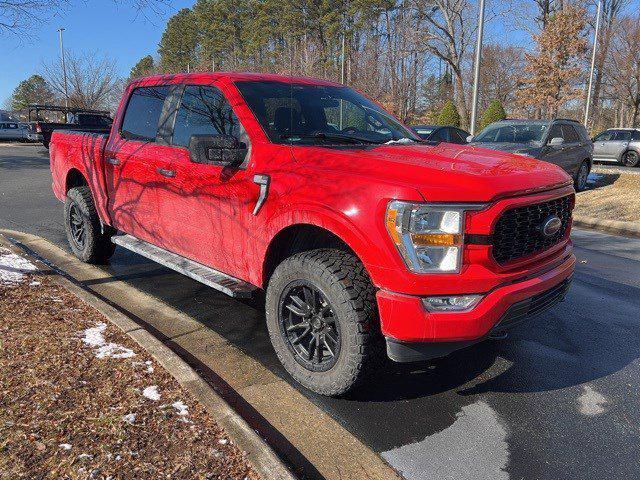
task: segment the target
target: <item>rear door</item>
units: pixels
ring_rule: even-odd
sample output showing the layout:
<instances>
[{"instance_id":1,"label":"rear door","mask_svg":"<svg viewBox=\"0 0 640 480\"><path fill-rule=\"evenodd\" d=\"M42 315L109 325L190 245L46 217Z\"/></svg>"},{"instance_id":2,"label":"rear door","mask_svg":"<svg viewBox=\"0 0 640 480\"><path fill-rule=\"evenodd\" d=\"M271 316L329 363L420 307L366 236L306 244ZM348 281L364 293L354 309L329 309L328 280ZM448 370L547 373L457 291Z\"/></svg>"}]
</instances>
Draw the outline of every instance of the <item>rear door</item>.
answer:
<instances>
[{"instance_id":1,"label":"rear door","mask_svg":"<svg viewBox=\"0 0 640 480\"><path fill-rule=\"evenodd\" d=\"M575 128L570 124L561 124L561 127L564 140L563 149L564 161L566 166L562 166L567 171L574 175L584 159L584 152L581 138Z\"/></svg>"},{"instance_id":2,"label":"rear door","mask_svg":"<svg viewBox=\"0 0 640 480\"><path fill-rule=\"evenodd\" d=\"M593 140L593 156L594 160L603 160L607 158L607 146L608 142L612 140L615 134L615 130L608 130L603 132L596 136Z\"/></svg>"},{"instance_id":3,"label":"rear door","mask_svg":"<svg viewBox=\"0 0 640 480\"><path fill-rule=\"evenodd\" d=\"M158 244L160 228L157 201L157 189L166 179L157 170L164 166L168 148L163 141L158 129L166 115L166 104L173 87L164 85L135 88L131 93L117 130L113 132L105 150L105 174L107 185L109 213L115 228L151 243Z\"/></svg>"},{"instance_id":4,"label":"rear door","mask_svg":"<svg viewBox=\"0 0 640 480\"><path fill-rule=\"evenodd\" d=\"M626 151L632 138L632 130L617 130L614 137L612 141L608 142L608 152L611 158L617 161L621 159L622 154Z\"/></svg>"}]
</instances>

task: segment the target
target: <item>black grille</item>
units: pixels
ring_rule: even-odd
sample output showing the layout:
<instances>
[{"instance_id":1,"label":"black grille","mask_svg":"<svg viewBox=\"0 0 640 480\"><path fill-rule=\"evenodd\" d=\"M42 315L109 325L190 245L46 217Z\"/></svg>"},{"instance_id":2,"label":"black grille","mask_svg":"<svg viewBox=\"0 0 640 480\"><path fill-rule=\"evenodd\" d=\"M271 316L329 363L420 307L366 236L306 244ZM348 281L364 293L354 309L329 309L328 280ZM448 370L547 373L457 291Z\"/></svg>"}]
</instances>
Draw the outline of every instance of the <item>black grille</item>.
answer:
<instances>
[{"instance_id":1,"label":"black grille","mask_svg":"<svg viewBox=\"0 0 640 480\"><path fill-rule=\"evenodd\" d=\"M540 252L558 243L565 235L571 214L572 204L572 198L570 195L549 201L506 210L497 222L493 236L493 256L498 263L503 264L533 254ZM557 233L551 236L545 236L542 232L542 226L547 219L554 215L558 216L561 221L561 227Z\"/></svg>"},{"instance_id":2,"label":"black grille","mask_svg":"<svg viewBox=\"0 0 640 480\"><path fill-rule=\"evenodd\" d=\"M493 329L493 331L498 331L506 329L515 325L528 318L532 317L545 311L561 301L565 296L571 284L572 278L570 277L557 285L547 290L528 299L515 303L508 309L499 322Z\"/></svg>"}]
</instances>

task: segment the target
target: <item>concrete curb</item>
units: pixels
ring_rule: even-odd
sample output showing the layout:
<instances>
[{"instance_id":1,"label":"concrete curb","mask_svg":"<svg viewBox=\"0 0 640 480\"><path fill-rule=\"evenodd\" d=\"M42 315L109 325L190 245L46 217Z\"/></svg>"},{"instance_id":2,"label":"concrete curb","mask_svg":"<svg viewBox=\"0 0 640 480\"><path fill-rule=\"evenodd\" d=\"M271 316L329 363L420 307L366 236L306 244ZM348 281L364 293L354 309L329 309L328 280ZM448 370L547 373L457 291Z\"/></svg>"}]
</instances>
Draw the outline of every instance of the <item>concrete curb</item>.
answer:
<instances>
[{"instance_id":1,"label":"concrete curb","mask_svg":"<svg viewBox=\"0 0 640 480\"><path fill-rule=\"evenodd\" d=\"M202 404L220 426L225 429L237 446L247 454L247 459L261 477L270 480L297 480L272 449L224 399L184 361L169 348L129 317L75 283L62 272L36 257L30 255L4 235L0 233L0 245L16 250L39 267L39 271L46 270L55 272L54 280L81 300L101 313L111 322L143 348L195 399Z\"/></svg>"},{"instance_id":2,"label":"concrete curb","mask_svg":"<svg viewBox=\"0 0 640 480\"><path fill-rule=\"evenodd\" d=\"M630 237L640 238L640 226L634 222L607 220L583 216L573 216L573 226L596 230L612 234Z\"/></svg>"}]
</instances>

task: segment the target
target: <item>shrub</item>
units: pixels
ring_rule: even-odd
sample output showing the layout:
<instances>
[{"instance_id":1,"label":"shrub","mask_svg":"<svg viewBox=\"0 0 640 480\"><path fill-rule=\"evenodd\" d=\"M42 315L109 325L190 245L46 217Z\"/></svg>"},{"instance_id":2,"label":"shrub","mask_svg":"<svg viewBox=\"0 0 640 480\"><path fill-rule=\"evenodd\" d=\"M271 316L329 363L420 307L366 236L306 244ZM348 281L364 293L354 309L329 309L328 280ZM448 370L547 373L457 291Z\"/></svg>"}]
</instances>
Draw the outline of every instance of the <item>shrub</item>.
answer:
<instances>
[{"instance_id":1,"label":"shrub","mask_svg":"<svg viewBox=\"0 0 640 480\"><path fill-rule=\"evenodd\" d=\"M497 100L493 100L489 105L480 118L480 122L478 126L478 131L480 131L490 124L497 121L504 120L506 117L506 113L501 103Z\"/></svg>"},{"instance_id":2,"label":"shrub","mask_svg":"<svg viewBox=\"0 0 640 480\"><path fill-rule=\"evenodd\" d=\"M447 101L439 115L437 121L438 125L451 126L460 127L461 120L458 112L453 101Z\"/></svg>"}]
</instances>

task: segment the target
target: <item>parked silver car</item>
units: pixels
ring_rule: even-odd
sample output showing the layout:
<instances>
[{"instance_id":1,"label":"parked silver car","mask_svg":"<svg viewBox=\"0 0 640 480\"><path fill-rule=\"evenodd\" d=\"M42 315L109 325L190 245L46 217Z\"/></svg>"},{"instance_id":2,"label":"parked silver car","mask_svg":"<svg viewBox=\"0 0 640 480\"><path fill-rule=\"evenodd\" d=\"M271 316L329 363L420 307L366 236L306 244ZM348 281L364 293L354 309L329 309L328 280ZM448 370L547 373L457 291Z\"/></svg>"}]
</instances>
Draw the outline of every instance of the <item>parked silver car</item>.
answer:
<instances>
[{"instance_id":1,"label":"parked silver car","mask_svg":"<svg viewBox=\"0 0 640 480\"><path fill-rule=\"evenodd\" d=\"M594 161L613 162L617 162L630 167L638 166L640 163L640 129L622 128L616 129L609 129L596 136L593 140L594 147L593 154Z\"/></svg>"},{"instance_id":2,"label":"parked silver car","mask_svg":"<svg viewBox=\"0 0 640 480\"><path fill-rule=\"evenodd\" d=\"M25 137L25 132L20 126L19 122L9 121L0 122L0 140L10 140L14 141L19 140L23 140Z\"/></svg>"}]
</instances>

